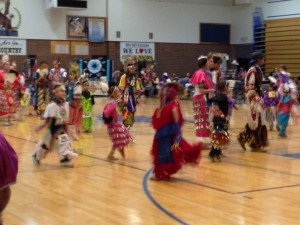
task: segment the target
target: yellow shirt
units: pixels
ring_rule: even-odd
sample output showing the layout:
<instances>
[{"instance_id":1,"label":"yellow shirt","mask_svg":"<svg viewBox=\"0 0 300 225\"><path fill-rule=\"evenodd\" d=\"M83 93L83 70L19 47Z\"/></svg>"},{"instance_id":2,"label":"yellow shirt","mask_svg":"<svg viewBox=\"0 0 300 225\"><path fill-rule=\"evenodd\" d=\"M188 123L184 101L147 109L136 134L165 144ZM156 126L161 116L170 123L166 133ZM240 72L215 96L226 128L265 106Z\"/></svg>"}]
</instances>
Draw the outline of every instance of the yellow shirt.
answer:
<instances>
[{"instance_id":1,"label":"yellow shirt","mask_svg":"<svg viewBox=\"0 0 300 225\"><path fill-rule=\"evenodd\" d=\"M118 87L122 90L124 90L126 87L127 89L130 84L127 84L126 86L126 74L123 74L121 77ZM136 78L134 87L134 91L136 91L140 90L140 86L138 78Z\"/></svg>"}]
</instances>

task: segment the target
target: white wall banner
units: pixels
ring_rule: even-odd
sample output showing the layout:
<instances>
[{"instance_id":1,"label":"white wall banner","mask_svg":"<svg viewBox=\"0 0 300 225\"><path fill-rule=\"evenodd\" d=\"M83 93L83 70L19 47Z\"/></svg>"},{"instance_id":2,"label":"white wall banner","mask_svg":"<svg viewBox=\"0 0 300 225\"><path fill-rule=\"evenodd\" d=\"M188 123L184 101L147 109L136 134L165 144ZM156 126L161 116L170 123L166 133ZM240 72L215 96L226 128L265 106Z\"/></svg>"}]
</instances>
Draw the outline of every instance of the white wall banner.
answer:
<instances>
[{"instance_id":1,"label":"white wall banner","mask_svg":"<svg viewBox=\"0 0 300 225\"><path fill-rule=\"evenodd\" d=\"M0 54L17 55L27 55L26 40L16 39L0 39Z\"/></svg>"},{"instance_id":2,"label":"white wall banner","mask_svg":"<svg viewBox=\"0 0 300 225\"><path fill-rule=\"evenodd\" d=\"M155 59L155 44L153 43L132 42L131 42L120 42L120 60L123 61L129 56L136 56L139 60L154 61Z\"/></svg>"}]
</instances>

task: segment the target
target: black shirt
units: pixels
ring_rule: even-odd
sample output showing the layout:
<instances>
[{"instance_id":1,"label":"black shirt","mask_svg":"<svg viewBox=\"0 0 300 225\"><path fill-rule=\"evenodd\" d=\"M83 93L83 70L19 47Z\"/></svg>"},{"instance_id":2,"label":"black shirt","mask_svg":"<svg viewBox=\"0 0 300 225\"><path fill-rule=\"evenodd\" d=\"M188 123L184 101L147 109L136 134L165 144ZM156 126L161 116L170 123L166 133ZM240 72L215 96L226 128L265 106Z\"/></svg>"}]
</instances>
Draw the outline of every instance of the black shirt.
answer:
<instances>
[{"instance_id":1,"label":"black shirt","mask_svg":"<svg viewBox=\"0 0 300 225\"><path fill-rule=\"evenodd\" d=\"M219 109L221 110L225 117L225 118L222 118L214 116L213 121L214 122L221 122L225 120L226 122L226 116L227 118L228 112L228 99L226 95L222 93L220 93L213 97L214 98L209 99L209 103L210 102L214 105L218 105Z\"/></svg>"}]
</instances>

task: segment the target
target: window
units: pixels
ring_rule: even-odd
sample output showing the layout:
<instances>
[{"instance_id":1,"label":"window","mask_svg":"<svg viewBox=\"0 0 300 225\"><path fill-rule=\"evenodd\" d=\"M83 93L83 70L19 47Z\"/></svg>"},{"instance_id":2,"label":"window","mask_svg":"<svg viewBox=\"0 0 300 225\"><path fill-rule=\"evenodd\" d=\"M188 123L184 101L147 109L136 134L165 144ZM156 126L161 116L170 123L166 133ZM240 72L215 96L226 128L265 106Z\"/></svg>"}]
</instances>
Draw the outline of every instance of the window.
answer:
<instances>
[{"instance_id":1,"label":"window","mask_svg":"<svg viewBox=\"0 0 300 225\"><path fill-rule=\"evenodd\" d=\"M213 43L226 44L230 44L230 25L228 24L222 24L204 23L200 23L200 42L203 43Z\"/></svg>"}]
</instances>

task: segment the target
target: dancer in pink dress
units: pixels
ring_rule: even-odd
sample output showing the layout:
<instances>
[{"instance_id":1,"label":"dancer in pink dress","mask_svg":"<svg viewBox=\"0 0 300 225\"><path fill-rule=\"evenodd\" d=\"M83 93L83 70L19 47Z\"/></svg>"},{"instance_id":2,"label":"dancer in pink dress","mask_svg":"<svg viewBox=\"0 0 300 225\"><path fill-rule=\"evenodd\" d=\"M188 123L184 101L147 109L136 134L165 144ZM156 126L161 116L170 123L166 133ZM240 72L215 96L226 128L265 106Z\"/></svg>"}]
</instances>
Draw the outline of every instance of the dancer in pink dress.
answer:
<instances>
[{"instance_id":1,"label":"dancer in pink dress","mask_svg":"<svg viewBox=\"0 0 300 225\"><path fill-rule=\"evenodd\" d=\"M107 126L108 133L112 141L112 147L110 152L108 156L107 157L108 160L115 160L118 159L114 157L115 150L118 149L120 152L123 158L125 158L124 148L131 140L132 139L127 128L121 123L118 120L117 105L122 102L121 101L121 93L118 87L114 86L113 86L109 88L108 94L110 98L110 99L109 103L105 106L103 112L103 116L104 122Z\"/></svg>"},{"instance_id":2,"label":"dancer in pink dress","mask_svg":"<svg viewBox=\"0 0 300 225\"><path fill-rule=\"evenodd\" d=\"M207 94L214 92L214 85L206 74L205 67L207 63L207 58L201 56L198 60L198 66L199 68L193 75L190 82L195 88L195 92L192 100L193 102L194 117L195 121L196 136L198 140L204 143L208 144L210 141L210 136L209 111L209 107L206 103L207 99Z\"/></svg>"}]
</instances>

